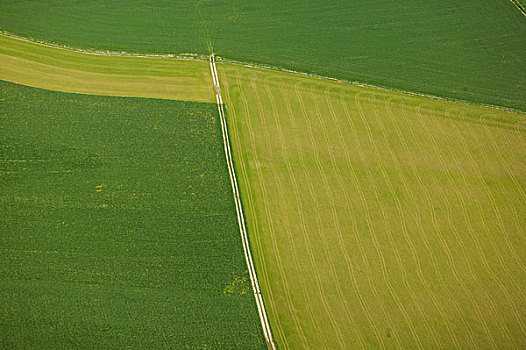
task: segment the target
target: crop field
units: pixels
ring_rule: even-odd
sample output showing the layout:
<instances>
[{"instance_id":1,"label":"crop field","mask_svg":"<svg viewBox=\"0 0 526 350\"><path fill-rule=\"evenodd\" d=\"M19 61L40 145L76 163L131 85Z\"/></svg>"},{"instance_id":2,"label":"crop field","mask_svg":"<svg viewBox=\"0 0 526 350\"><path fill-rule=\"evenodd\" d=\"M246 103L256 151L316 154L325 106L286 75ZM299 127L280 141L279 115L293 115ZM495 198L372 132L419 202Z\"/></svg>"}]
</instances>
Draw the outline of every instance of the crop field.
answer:
<instances>
[{"instance_id":1,"label":"crop field","mask_svg":"<svg viewBox=\"0 0 526 350\"><path fill-rule=\"evenodd\" d=\"M160 1L154 3L136 0L90 1L59 1L3 0L0 4L0 29L21 35L81 48L150 53L211 53L237 60L253 62L400 89L421 92L453 98L499 105L526 110L526 39L526 19L510 0L438 0L434 1L408 0L387 1L381 0L342 0L278 1L206 0L178 2Z\"/></svg>"},{"instance_id":2,"label":"crop field","mask_svg":"<svg viewBox=\"0 0 526 350\"><path fill-rule=\"evenodd\" d=\"M526 348L526 115L400 94L289 74L222 64L218 68L228 113L238 172L262 289L278 344L286 349L323 348L397 348L449 349L488 348Z\"/></svg>"},{"instance_id":3,"label":"crop field","mask_svg":"<svg viewBox=\"0 0 526 350\"><path fill-rule=\"evenodd\" d=\"M156 98L199 101L206 102L214 102L212 89L210 84L211 78L208 63L203 61L193 60L176 60L172 58L101 56L69 51L31 43L0 35L0 79L26 85L61 91L90 94Z\"/></svg>"},{"instance_id":4,"label":"crop field","mask_svg":"<svg viewBox=\"0 0 526 350\"><path fill-rule=\"evenodd\" d=\"M179 2L1 0L0 5L0 343L0 348L135 348L240 349L265 348L265 340L247 270L233 198L214 93L223 95L251 246L273 334L280 349L480 349L526 349L526 43L526 17L521 11L525 0L275 1L206 0ZM222 90L213 86L209 62L197 59L215 52ZM375 87L275 70L279 68L371 84ZM67 49L33 43L32 39L73 48ZM423 97L426 93L451 100Z\"/></svg>"},{"instance_id":5,"label":"crop field","mask_svg":"<svg viewBox=\"0 0 526 350\"><path fill-rule=\"evenodd\" d=\"M264 348L265 344L247 274L223 149L216 104L205 103L72 94L38 89L0 81L0 265L0 349L29 348L51 349L70 348L169 348L188 349L232 348L239 349Z\"/></svg>"}]
</instances>

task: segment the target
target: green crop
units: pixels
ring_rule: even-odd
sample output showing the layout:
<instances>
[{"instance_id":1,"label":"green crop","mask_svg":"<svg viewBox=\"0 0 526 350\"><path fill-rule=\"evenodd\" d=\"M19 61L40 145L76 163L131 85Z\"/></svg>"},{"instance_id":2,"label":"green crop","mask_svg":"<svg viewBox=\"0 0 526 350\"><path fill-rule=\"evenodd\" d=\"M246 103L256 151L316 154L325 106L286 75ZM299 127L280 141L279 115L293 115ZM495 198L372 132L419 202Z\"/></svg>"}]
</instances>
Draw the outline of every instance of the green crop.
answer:
<instances>
[{"instance_id":1,"label":"green crop","mask_svg":"<svg viewBox=\"0 0 526 350\"><path fill-rule=\"evenodd\" d=\"M148 99L80 95L42 90L0 81L0 282L0 348L87 348L164 348L215 349L264 348L264 340L248 278L222 144L216 104Z\"/></svg>"}]
</instances>

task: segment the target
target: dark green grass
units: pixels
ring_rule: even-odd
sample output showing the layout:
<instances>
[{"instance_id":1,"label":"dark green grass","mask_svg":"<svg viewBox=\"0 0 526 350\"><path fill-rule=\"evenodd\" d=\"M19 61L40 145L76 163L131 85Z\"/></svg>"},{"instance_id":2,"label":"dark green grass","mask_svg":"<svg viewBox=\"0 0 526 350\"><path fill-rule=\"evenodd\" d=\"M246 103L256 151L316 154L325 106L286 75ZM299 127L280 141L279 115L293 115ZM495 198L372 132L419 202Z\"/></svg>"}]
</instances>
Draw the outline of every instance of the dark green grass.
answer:
<instances>
[{"instance_id":1,"label":"dark green grass","mask_svg":"<svg viewBox=\"0 0 526 350\"><path fill-rule=\"evenodd\" d=\"M55 0L42 2L23 0L1 0L0 5L0 28L19 34L78 47L143 52L185 52L208 53L213 49L217 54L233 59L261 63L334 77L482 103L494 104L526 110L526 19L509 0L444 0L432 1L410 0L336 0L286 1L270 0L265 2L212 0L146 2L137 0L89 1L66 2Z\"/></svg>"},{"instance_id":2,"label":"dark green grass","mask_svg":"<svg viewBox=\"0 0 526 350\"><path fill-rule=\"evenodd\" d=\"M92 96L47 91L0 81L0 348L188 348L193 349L226 348L264 348L264 341L246 271L224 155L215 104L147 99Z\"/></svg>"}]
</instances>

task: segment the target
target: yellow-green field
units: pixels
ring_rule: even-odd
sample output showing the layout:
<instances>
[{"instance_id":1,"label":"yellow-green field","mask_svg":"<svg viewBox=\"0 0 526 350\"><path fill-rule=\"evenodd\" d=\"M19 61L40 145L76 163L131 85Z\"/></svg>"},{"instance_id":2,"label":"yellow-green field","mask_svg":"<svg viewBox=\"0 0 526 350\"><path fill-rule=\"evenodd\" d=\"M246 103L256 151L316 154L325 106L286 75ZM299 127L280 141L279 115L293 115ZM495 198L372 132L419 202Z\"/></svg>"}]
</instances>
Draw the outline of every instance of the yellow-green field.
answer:
<instances>
[{"instance_id":1,"label":"yellow-green field","mask_svg":"<svg viewBox=\"0 0 526 350\"><path fill-rule=\"evenodd\" d=\"M0 35L0 79L21 84L53 90L89 94L156 98L199 101L204 102L215 102L210 82L212 79L207 61L191 60L177 60L172 58L106 56L80 53L23 41Z\"/></svg>"},{"instance_id":2,"label":"yellow-green field","mask_svg":"<svg viewBox=\"0 0 526 350\"><path fill-rule=\"evenodd\" d=\"M228 114L235 154L256 262L275 335L282 348L351 348L444 348L526 348L526 240L524 236L526 221L526 115L405 95L294 75L223 64L218 67Z\"/></svg>"}]
</instances>

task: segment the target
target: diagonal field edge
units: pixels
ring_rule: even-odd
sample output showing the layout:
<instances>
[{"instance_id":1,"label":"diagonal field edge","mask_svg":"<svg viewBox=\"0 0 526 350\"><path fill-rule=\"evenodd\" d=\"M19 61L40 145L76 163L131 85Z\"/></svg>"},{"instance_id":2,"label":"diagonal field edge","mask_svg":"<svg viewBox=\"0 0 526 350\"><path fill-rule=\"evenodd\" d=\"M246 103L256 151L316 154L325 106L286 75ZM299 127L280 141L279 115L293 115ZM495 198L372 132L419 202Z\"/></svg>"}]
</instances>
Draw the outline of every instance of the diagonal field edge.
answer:
<instances>
[{"instance_id":1,"label":"diagonal field edge","mask_svg":"<svg viewBox=\"0 0 526 350\"><path fill-rule=\"evenodd\" d=\"M281 72L319 79L348 84L361 87L402 94L421 97L434 100L449 102L460 103L466 105L496 110L526 114L526 110L514 107L502 105L479 102L455 97L438 95L429 93L420 92L416 90L409 90L377 84L368 83L360 80L351 80L327 76L306 72L287 69L277 66L252 62L247 62L225 57L219 57L220 61L232 64L250 68ZM187 60L202 61L206 60L203 55L195 53L163 54L120 52L105 50L89 50L72 47L20 36L7 31L0 30L0 36L6 37L46 47L64 50L81 54L100 56L125 57L146 58L171 58L181 60ZM526 17L526 13L517 7L516 0L510 0Z\"/></svg>"},{"instance_id":2,"label":"diagonal field edge","mask_svg":"<svg viewBox=\"0 0 526 350\"><path fill-rule=\"evenodd\" d=\"M516 7L519 12L526 17L526 10L524 6L522 5L520 1L516 0L510 0L511 3Z\"/></svg>"},{"instance_id":3,"label":"diagonal field edge","mask_svg":"<svg viewBox=\"0 0 526 350\"><path fill-rule=\"evenodd\" d=\"M214 53L210 57L210 65L221 124L225 155L229 172L236 208L236 212L243 245L244 254L248 269L261 323L266 342L269 349L275 350L276 348L272 335L263 300L253 262L241 202L236 177L230 145L228 130L226 122L219 81L216 67Z\"/></svg>"}]
</instances>

